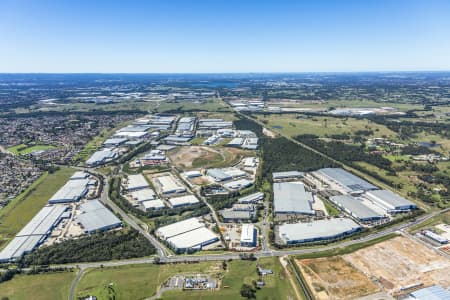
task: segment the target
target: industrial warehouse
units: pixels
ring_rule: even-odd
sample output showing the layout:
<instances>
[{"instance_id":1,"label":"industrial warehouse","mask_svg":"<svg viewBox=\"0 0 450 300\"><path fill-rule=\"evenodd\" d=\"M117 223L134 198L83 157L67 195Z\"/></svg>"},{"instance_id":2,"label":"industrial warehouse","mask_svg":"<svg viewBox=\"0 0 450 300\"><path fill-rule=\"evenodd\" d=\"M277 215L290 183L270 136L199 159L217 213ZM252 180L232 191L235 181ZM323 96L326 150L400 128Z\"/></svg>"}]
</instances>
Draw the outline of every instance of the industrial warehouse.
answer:
<instances>
[{"instance_id":1,"label":"industrial warehouse","mask_svg":"<svg viewBox=\"0 0 450 300\"><path fill-rule=\"evenodd\" d=\"M80 205L79 209L81 213L76 216L76 222L80 224L83 229L85 233L94 233L100 231L104 231L122 226L122 222L98 200L90 200Z\"/></svg>"},{"instance_id":2,"label":"industrial warehouse","mask_svg":"<svg viewBox=\"0 0 450 300\"><path fill-rule=\"evenodd\" d=\"M330 197L330 201L334 203L338 207L357 219L362 222L372 222L379 221L387 217L381 213L376 211L364 204L362 200L356 198L349 195L342 195L340 196L334 196Z\"/></svg>"},{"instance_id":3,"label":"industrial warehouse","mask_svg":"<svg viewBox=\"0 0 450 300\"><path fill-rule=\"evenodd\" d=\"M155 233L159 238L166 242L172 249L178 253L191 252L201 250L206 246L219 241L218 236L204 226L206 225L200 222L198 218L191 218L186 220L178 222L158 228Z\"/></svg>"},{"instance_id":4,"label":"industrial warehouse","mask_svg":"<svg viewBox=\"0 0 450 300\"><path fill-rule=\"evenodd\" d=\"M363 195L384 209L389 213L407 212L413 209L417 209L417 205L393 192L388 190L372 190L367 192Z\"/></svg>"},{"instance_id":5,"label":"industrial warehouse","mask_svg":"<svg viewBox=\"0 0 450 300\"><path fill-rule=\"evenodd\" d=\"M0 253L0 262L6 262L13 261L32 251L45 241L51 232L59 223L63 217L65 212L69 207L65 205L56 205L52 206L44 206L30 221L16 236Z\"/></svg>"},{"instance_id":6,"label":"industrial warehouse","mask_svg":"<svg viewBox=\"0 0 450 300\"><path fill-rule=\"evenodd\" d=\"M89 179L85 178L78 179L74 179L70 178L65 185L58 190L48 201L50 204L74 202L78 201L88 193L88 189ZM78 176L74 178L79 178Z\"/></svg>"},{"instance_id":7,"label":"industrial warehouse","mask_svg":"<svg viewBox=\"0 0 450 300\"><path fill-rule=\"evenodd\" d=\"M281 243L286 244L308 243L313 242L330 241L343 238L361 230L361 226L352 220L347 218L334 218L332 219L316 220L311 222L305 223L285 224L278 226L278 236Z\"/></svg>"},{"instance_id":8,"label":"industrial warehouse","mask_svg":"<svg viewBox=\"0 0 450 300\"><path fill-rule=\"evenodd\" d=\"M312 173L315 177L322 181L330 186L330 188L335 189L344 193L355 194L360 194L364 192L377 189L377 187L362 179L340 168L323 168Z\"/></svg>"},{"instance_id":9,"label":"industrial warehouse","mask_svg":"<svg viewBox=\"0 0 450 300\"><path fill-rule=\"evenodd\" d=\"M278 182L273 184L274 202L274 212L276 216L285 215L314 215L315 213L311 206L314 201L312 193L305 190L304 184L300 182L286 182L278 183Z\"/></svg>"},{"instance_id":10,"label":"industrial warehouse","mask_svg":"<svg viewBox=\"0 0 450 300\"><path fill-rule=\"evenodd\" d=\"M154 183L156 187L157 185L159 189L161 194L165 195L170 194L182 193L186 192L186 188L173 177L174 176L168 173L162 176L156 177L154 179Z\"/></svg>"}]
</instances>

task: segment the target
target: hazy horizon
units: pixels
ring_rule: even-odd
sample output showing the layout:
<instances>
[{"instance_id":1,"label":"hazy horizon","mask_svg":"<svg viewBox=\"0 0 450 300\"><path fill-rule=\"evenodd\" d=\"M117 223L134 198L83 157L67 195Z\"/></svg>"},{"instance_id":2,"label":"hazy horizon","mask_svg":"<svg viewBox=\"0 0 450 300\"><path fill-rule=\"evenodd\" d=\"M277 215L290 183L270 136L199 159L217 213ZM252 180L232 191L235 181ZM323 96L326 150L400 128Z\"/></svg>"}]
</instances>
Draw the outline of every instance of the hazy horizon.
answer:
<instances>
[{"instance_id":1,"label":"hazy horizon","mask_svg":"<svg viewBox=\"0 0 450 300\"><path fill-rule=\"evenodd\" d=\"M130 2L112 1L68 1L44 0L40 1L5 0L0 3L0 73L317 73L441 71L450 70L450 39L448 33L450 26L450 2L440 0L358 1L354 0L340 1L237 1L134 1Z\"/></svg>"}]
</instances>

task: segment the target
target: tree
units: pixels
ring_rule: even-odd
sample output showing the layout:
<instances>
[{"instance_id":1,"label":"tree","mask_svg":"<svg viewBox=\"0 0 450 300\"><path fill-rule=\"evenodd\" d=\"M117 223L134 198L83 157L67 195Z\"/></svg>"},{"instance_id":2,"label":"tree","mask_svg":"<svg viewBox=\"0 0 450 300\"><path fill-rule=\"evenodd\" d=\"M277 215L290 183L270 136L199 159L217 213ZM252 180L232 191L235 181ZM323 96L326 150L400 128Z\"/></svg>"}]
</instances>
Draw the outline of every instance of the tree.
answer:
<instances>
[{"instance_id":1,"label":"tree","mask_svg":"<svg viewBox=\"0 0 450 300\"><path fill-rule=\"evenodd\" d=\"M243 284L240 291L241 296L246 298L249 299L256 299L256 294L255 296L256 290L251 287L251 286L247 284Z\"/></svg>"}]
</instances>

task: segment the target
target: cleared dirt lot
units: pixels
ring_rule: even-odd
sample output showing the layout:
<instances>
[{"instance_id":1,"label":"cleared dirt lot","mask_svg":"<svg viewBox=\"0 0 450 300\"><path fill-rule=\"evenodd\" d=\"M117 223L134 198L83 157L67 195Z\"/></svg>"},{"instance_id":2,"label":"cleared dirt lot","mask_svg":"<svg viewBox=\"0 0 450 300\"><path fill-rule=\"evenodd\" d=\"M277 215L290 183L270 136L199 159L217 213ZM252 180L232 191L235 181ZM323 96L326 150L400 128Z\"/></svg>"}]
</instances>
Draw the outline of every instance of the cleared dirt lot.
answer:
<instances>
[{"instance_id":1,"label":"cleared dirt lot","mask_svg":"<svg viewBox=\"0 0 450 300\"><path fill-rule=\"evenodd\" d=\"M333 257L297 260L297 263L301 270L303 275L316 299L352 299L374 293L378 292L380 289L374 284L361 272L356 269L348 262L339 256Z\"/></svg>"},{"instance_id":2,"label":"cleared dirt lot","mask_svg":"<svg viewBox=\"0 0 450 300\"><path fill-rule=\"evenodd\" d=\"M254 152L231 148L217 148L202 146L182 146L168 152L168 156L171 162L176 166L183 169L200 168L223 167L232 165L240 161L241 158L248 156L254 156Z\"/></svg>"},{"instance_id":3,"label":"cleared dirt lot","mask_svg":"<svg viewBox=\"0 0 450 300\"><path fill-rule=\"evenodd\" d=\"M436 284L446 287L450 285L450 261L436 253L432 250L417 242L405 237L396 237L396 238L362 249L351 254L344 255L343 258L368 276L373 276L378 279L380 283L386 291L392 294L397 294L402 286L403 287L414 284L422 283L426 286Z\"/></svg>"}]
</instances>

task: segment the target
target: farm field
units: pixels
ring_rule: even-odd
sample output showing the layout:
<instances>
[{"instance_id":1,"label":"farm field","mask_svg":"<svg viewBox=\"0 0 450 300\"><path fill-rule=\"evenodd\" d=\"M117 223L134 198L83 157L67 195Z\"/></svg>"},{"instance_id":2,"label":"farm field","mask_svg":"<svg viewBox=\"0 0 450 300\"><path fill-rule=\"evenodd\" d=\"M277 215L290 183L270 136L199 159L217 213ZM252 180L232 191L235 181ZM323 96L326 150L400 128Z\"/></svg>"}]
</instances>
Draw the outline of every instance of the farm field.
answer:
<instances>
[{"instance_id":1,"label":"farm field","mask_svg":"<svg viewBox=\"0 0 450 300\"><path fill-rule=\"evenodd\" d=\"M12 280L0 283L0 299L21 300L27 300L31 299L36 300L59 299L67 299L68 297L70 286L75 276L75 272L63 272L59 273L53 273L30 275L16 275Z\"/></svg>"},{"instance_id":2,"label":"farm field","mask_svg":"<svg viewBox=\"0 0 450 300\"><path fill-rule=\"evenodd\" d=\"M396 237L396 238L359 250L353 253L344 255L343 258L369 277L372 276L376 278L387 292L394 295L398 293L402 287L421 283L427 286L437 284L442 286L446 286L450 285L450 261L434 252L434 251L419 243L408 238L402 237Z\"/></svg>"},{"instance_id":3,"label":"farm field","mask_svg":"<svg viewBox=\"0 0 450 300\"><path fill-rule=\"evenodd\" d=\"M63 167L60 170L56 171L52 174L45 174L34 184L26 191L18 196L8 204L5 208L0 211L0 247L5 246L7 241L13 238L18 231L29 222L34 215L44 206L51 197L69 178L74 173L74 169Z\"/></svg>"},{"instance_id":4,"label":"farm field","mask_svg":"<svg viewBox=\"0 0 450 300\"><path fill-rule=\"evenodd\" d=\"M396 133L384 126L372 122L366 119L344 118L337 118L330 116L317 116L311 117L303 116L298 119L296 114L284 114L282 115L270 115L266 116L260 115L256 115L259 121L266 123L269 129L275 129L275 130L292 137L294 136L306 134L313 134L322 137L338 134L351 134L359 130L371 130L374 132L373 137L378 137L385 136L394 140L397 136ZM367 136L368 138L372 136Z\"/></svg>"},{"instance_id":5,"label":"farm field","mask_svg":"<svg viewBox=\"0 0 450 300\"><path fill-rule=\"evenodd\" d=\"M183 146L169 151L168 156L171 162L176 166L183 169L203 168L224 167L230 166L240 161L244 157L253 155L251 151L247 151L233 148L219 148L200 146Z\"/></svg>"},{"instance_id":6,"label":"farm field","mask_svg":"<svg viewBox=\"0 0 450 300\"><path fill-rule=\"evenodd\" d=\"M39 145L29 146L22 144L8 148L7 150L17 155L25 155L33 152L38 151L46 150L55 148L55 146L49 145Z\"/></svg>"},{"instance_id":7,"label":"farm field","mask_svg":"<svg viewBox=\"0 0 450 300\"><path fill-rule=\"evenodd\" d=\"M334 256L332 257L311 259L297 260L297 264L316 299L353 299L377 292L380 289L363 274L346 261L340 256Z\"/></svg>"}]
</instances>

